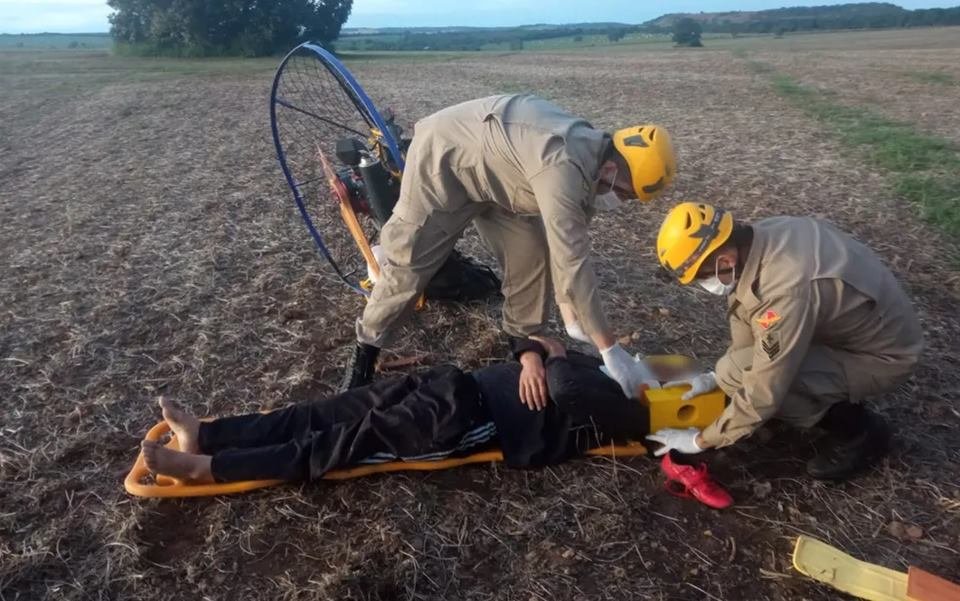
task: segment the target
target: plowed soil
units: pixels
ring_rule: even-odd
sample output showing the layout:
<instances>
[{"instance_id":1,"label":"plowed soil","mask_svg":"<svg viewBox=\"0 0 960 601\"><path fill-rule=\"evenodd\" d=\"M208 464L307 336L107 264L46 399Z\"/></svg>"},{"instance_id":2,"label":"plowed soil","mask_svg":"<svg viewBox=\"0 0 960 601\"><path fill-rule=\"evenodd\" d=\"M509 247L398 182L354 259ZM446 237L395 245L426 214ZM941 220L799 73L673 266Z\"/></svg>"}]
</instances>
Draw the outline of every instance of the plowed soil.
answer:
<instances>
[{"instance_id":1,"label":"plowed soil","mask_svg":"<svg viewBox=\"0 0 960 601\"><path fill-rule=\"evenodd\" d=\"M665 198L595 220L593 243L610 319L632 350L689 354L708 364L725 351L727 335L722 303L658 278L652 243L660 220L671 203L697 198L724 206L746 221L783 213L829 218L878 250L914 298L928 336L925 361L910 384L872 402L898 429L894 451L878 468L847 484L812 482L803 471L813 437L773 426L733 447L703 457L738 502L722 513L667 494L653 459L584 460L541 471L513 471L497 465L272 488L235 497L177 501L143 500L126 495L121 484L144 432L159 418L155 397L168 394L204 416L261 410L333 392L364 301L340 283L312 246L277 167L266 105L275 61L146 61L76 53L0 55L0 416L0 599L384 599L518 599L827 600L839 595L797 574L790 563L793 538L804 532L896 570L915 564L947 576L960 576L960 339L958 247L891 191L886 178L784 99L732 52L709 46L703 50L634 49L600 52L353 60L348 65L379 106L391 106L405 125L454 102L499 92L533 91L606 128L650 120L669 127L679 154L680 176ZM838 41L821 50L754 44L753 58L789 69L856 104L863 94L892 114L956 139L959 88L901 78L911 57L957 76L958 35L950 48L903 54L902 45L846 49ZM430 307L417 315L387 359L429 353L429 360L476 367L505 356L496 303ZM461 247L488 259L471 231Z\"/></svg>"}]
</instances>

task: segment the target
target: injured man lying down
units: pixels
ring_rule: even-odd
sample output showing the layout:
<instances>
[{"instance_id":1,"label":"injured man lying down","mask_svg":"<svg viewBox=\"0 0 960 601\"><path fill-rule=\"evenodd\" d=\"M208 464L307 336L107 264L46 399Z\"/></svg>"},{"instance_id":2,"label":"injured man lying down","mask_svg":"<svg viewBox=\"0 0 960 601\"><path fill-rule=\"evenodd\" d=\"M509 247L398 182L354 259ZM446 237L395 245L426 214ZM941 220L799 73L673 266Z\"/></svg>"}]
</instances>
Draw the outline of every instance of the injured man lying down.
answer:
<instances>
[{"instance_id":1,"label":"injured man lying down","mask_svg":"<svg viewBox=\"0 0 960 601\"><path fill-rule=\"evenodd\" d=\"M600 372L601 360L567 350L556 340L537 337L525 340L514 349L515 360L466 372L451 366L439 366L417 374L389 378L317 401L296 404L280 410L201 421L171 401L160 399L163 417L179 440L179 452L147 439L141 443L147 467L155 473L197 484L272 479L292 481L319 479L328 471L344 467L400 460L417 461L457 457L499 446L508 466L524 468L557 464L601 445L641 439L648 433L648 413L638 401L626 398L617 382Z\"/></svg>"}]
</instances>

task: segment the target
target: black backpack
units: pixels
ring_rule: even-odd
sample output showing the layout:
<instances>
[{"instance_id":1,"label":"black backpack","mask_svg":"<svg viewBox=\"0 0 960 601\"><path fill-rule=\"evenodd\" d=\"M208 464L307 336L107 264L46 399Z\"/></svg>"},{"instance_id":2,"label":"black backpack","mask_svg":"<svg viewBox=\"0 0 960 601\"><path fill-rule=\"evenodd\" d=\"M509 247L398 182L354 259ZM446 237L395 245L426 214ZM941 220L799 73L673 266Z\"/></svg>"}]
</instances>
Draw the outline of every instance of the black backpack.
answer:
<instances>
[{"instance_id":1,"label":"black backpack","mask_svg":"<svg viewBox=\"0 0 960 601\"><path fill-rule=\"evenodd\" d=\"M440 269L427 286L425 293L426 298L432 300L465 302L482 300L500 295L501 282L492 269L455 250Z\"/></svg>"}]
</instances>

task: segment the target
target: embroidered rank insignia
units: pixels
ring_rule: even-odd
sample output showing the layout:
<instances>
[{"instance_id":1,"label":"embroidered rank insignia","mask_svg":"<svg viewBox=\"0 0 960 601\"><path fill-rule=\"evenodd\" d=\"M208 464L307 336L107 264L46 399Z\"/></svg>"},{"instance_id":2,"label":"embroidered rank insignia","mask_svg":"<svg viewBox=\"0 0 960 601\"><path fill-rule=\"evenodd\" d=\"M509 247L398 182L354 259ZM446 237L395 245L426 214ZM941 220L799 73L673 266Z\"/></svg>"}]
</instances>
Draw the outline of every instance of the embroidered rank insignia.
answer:
<instances>
[{"instance_id":1,"label":"embroidered rank insignia","mask_svg":"<svg viewBox=\"0 0 960 601\"><path fill-rule=\"evenodd\" d=\"M779 337L779 334L775 333L769 333L764 335L761 341L761 348L770 360L773 360L779 353L781 349Z\"/></svg>"},{"instance_id":2,"label":"embroidered rank insignia","mask_svg":"<svg viewBox=\"0 0 960 601\"><path fill-rule=\"evenodd\" d=\"M780 315L776 312L772 310L767 310L762 316L757 318L756 320L761 329L767 330L781 319Z\"/></svg>"}]
</instances>

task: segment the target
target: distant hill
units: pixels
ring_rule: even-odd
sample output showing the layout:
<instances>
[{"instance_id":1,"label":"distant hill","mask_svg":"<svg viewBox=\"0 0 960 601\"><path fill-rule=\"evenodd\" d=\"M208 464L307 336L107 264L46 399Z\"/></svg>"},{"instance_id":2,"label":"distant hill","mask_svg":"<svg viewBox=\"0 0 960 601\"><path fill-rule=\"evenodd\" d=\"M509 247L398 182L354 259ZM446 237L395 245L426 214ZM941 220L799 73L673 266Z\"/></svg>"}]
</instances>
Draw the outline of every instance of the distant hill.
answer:
<instances>
[{"instance_id":1,"label":"distant hill","mask_svg":"<svg viewBox=\"0 0 960 601\"><path fill-rule=\"evenodd\" d=\"M344 27L341 31L341 36L375 35L422 34L473 34L486 32L509 31L547 31L568 34L575 32L583 32L606 31L618 28L635 28L636 24L631 24L612 22L594 22L592 23L549 24L542 23L505 27L481 27L459 26L429 27L385 27L375 28L371 27L361 28Z\"/></svg>"},{"instance_id":2,"label":"distant hill","mask_svg":"<svg viewBox=\"0 0 960 601\"><path fill-rule=\"evenodd\" d=\"M672 33L674 23L682 18L689 17L699 22L704 32L736 35L879 28L960 25L960 8L908 10L891 3L873 2L804 7L790 7L758 11L738 11L707 13L671 13L641 24L631 24L611 22L558 24L535 24L511 27L420 27L344 28L337 44L338 49L355 51L424 50L464 50L541 48L549 39L551 45L565 44L570 47L612 43L635 43L647 37Z\"/></svg>"},{"instance_id":3,"label":"distant hill","mask_svg":"<svg viewBox=\"0 0 960 601\"><path fill-rule=\"evenodd\" d=\"M873 3L845 4L808 7L791 7L758 11L737 11L710 13L670 13L642 24L641 29L653 32L668 32L677 20L687 17L700 22L704 32L721 33L766 33L780 31L882 28L942 25L960 25L960 6L946 9L926 9L908 10L894 4L877 2Z\"/></svg>"},{"instance_id":4,"label":"distant hill","mask_svg":"<svg viewBox=\"0 0 960 601\"><path fill-rule=\"evenodd\" d=\"M467 27L463 26L437 27L344 28L336 44L337 50L354 51L405 51L438 50L467 51L487 49L523 49L527 43L534 47L548 40L570 39L568 44L591 44L598 38L614 43L637 31L637 25L608 22L592 23L550 24L534 24L510 27Z\"/></svg>"}]
</instances>

